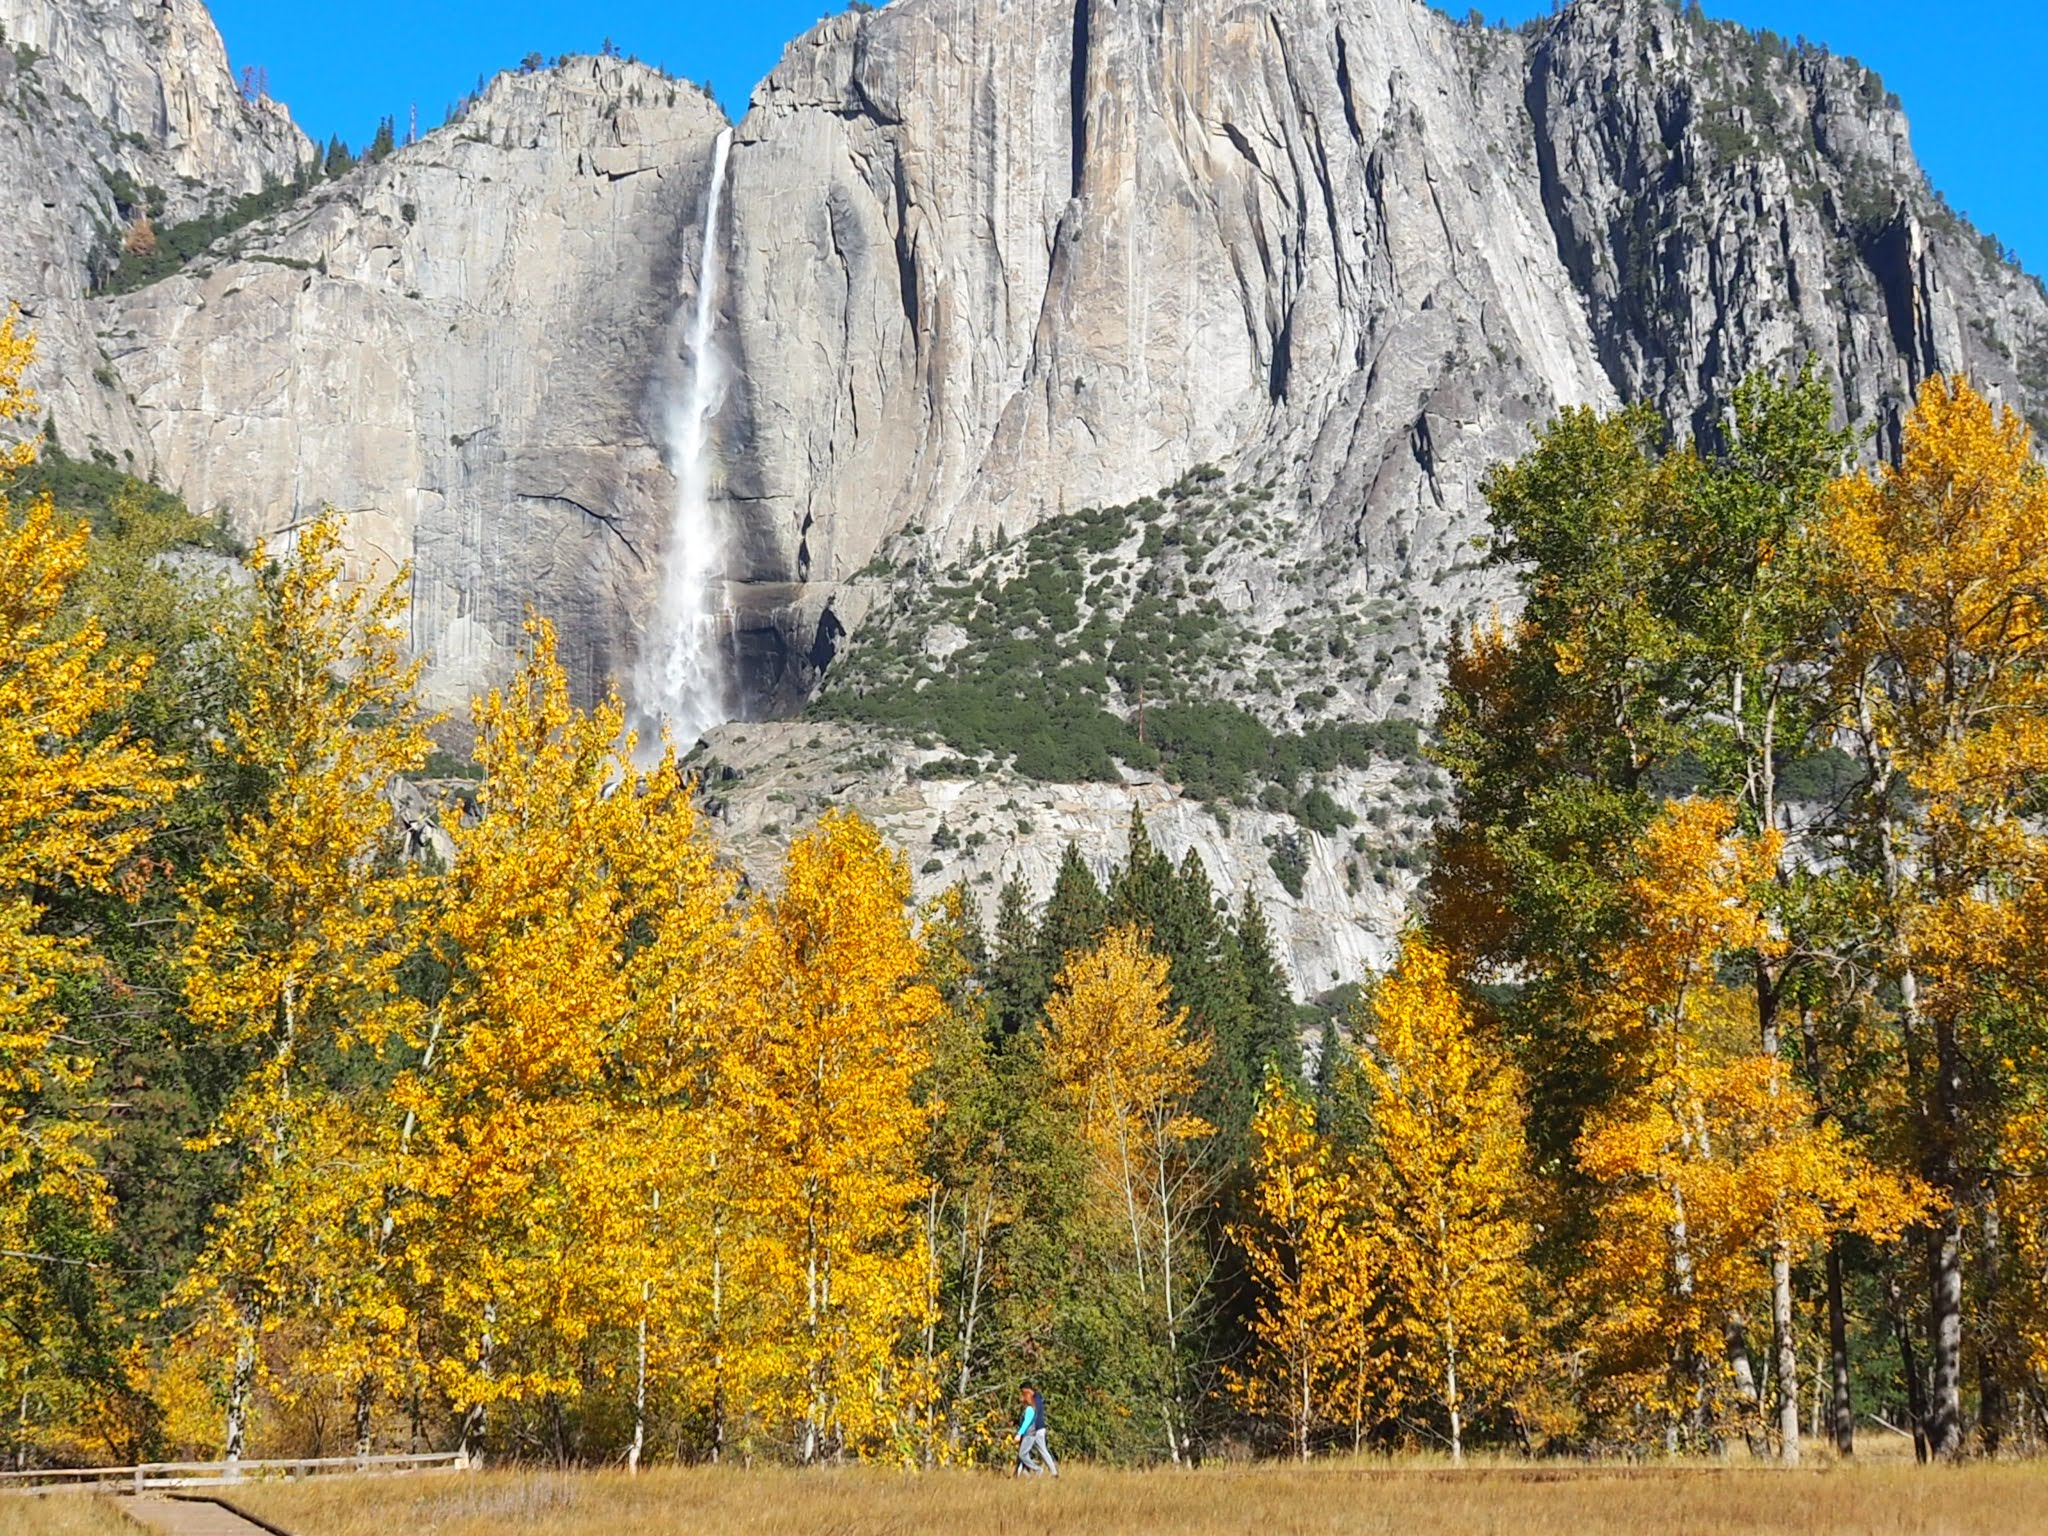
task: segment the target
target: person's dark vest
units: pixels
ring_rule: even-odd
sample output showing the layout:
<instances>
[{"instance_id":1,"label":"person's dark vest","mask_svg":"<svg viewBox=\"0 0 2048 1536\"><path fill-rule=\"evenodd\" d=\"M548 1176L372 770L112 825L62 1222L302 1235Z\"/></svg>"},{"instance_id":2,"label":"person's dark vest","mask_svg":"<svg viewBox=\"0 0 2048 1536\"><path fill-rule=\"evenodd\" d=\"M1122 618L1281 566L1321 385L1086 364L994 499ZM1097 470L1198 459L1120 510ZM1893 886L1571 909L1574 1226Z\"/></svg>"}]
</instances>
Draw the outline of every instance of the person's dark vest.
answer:
<instances>
[{"instance_id":1,"label":"person's dark vest","mask_svg":"<svg viewBox=\"0 0 2048 1536\"><path fill-rule=\"evenodd\" d=\"M1035 1412L1033 1427L1035 1431L1045 1431L1048 1427L1047 1410L1044 1396L1042 1392L1035 1392L1034 1402Z\"/></svg>"}]
</instances>

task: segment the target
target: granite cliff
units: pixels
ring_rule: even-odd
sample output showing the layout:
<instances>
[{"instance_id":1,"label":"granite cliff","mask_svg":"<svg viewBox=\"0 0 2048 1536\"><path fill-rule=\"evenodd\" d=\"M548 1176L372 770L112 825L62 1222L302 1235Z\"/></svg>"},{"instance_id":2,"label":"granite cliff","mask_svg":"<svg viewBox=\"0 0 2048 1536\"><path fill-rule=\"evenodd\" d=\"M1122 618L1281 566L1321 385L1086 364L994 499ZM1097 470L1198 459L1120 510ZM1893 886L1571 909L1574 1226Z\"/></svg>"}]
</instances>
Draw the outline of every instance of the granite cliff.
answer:
<instances>
[{"instance_id":1,"label":"granite cliff","mask_svg":"<svg viewBox=\"0 0 2048 1536\"><path fill-rule=\"evenodd\" d=\"M715 796L750 859L828 799L865 803L907 844L924 883L1046 876L1065 837L1107 859L1135 798L1157 816L1170 854L1197 847L1225 891L1253 887L1276 908L1304 991L1382 956L1435 789L1430 768L1340 728L1426 719L1447 634L1514 595L1477 557L1483 474L1561 405L1643 398L1707 433L1744 371L1815 355L1881 451L1919 378L1958 368L2048 422L2048 297L1943 203L1914 162L1901 104L1854 61L1687 15L1661 0L1581 0L1517 32L1455 22L1417 0L903 0L825 21L793 43L734 128L716 337L734 382L713 418L713 507L729 535L723 607L747 723L714 734ZM444 706L503 672L529 604L554 614L581 683L626 680L643 645L674 498L660 423L680 363L674 318L694 295L719 108L694 88L611 58L501 77L447 127L305 195L159 283L93 298L90 260L121 213L103 166L189 206L290 173L306 149L280 108L241 95L195 0L0 0L8 38L45 56L0 60L0 168L34 213L0 242L0 272L51 339L45 386L69 444L123 457L254 535L284 529L325 500L353 511L358 569L412 563L415 635ZM1025 658L1076 742L1092 717L1223 709L1259 768L1237 788L1175 784L1136 761L1076 769L988 708L990 658ZM1169 659L1132 689L1110 652L1134 635Z\"/></svg>"}]
</instances>

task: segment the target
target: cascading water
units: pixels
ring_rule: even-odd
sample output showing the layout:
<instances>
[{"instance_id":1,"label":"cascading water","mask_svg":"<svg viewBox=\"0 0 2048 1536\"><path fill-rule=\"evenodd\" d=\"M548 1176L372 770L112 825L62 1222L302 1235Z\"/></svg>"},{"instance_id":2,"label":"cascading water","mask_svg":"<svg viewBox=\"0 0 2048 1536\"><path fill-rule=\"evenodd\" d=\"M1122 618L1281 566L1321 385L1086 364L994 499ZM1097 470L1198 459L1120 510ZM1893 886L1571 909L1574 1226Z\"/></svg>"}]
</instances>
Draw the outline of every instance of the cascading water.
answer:
<instances>
[{"instance_id":1,"label":"cascading water","mask_svg":"<svg viewBox=\"0 0 2048 1536\"><path fill-rule=\"evenodd\" d=\"M675 482L675 496L658 609L639 668L637 699L652 728L668 723L679 749L687 751L705 732L732 717L730 701L737 679L729 676L721 630L729 617L712 593L726 566L723 531L711 505L711 423L723 396L727 374L714 337L724 266L719 227L732 129L726 128L715 141L696 291L682 340L682 387L669 391L665 423L665 458Z\"/></svg>"}]
</instances>

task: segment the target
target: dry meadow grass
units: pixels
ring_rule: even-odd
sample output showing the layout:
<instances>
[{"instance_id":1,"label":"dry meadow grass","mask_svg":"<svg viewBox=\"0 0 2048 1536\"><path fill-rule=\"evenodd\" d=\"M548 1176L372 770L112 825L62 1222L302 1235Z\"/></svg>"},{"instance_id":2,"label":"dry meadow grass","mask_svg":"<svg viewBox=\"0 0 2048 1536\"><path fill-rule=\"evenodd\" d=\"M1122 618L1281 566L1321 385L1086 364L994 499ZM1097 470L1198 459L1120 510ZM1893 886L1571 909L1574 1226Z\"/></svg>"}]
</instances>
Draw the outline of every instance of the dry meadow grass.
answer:
<instances>
[{"instance_id":1,"label":"dry meadow grass","mask_svg":"<svg viewBox=\"0 0 2048 1536\"><path fill-rule=\"evenodd\" d=\"M2007 1465L1928 1470L1892 1464L1794 1472L1708 1467L1587 1468L1507 1465L1458 1471L1443 1467L1327 1464L1304 1469L1279 1465L1145 1473L1073 1466L1061 1481L1017 1483L990 1473L953 1472L916 1476L877 1470L657 1470L633 1480L621 1473L497 1472L254 1486L236 1492L236 1502L299 1536L760 1536L770 1532L828 1536L1044 1536L1053 1532L1179 1536L1733 1536L1816 1536L1820 1533L1871 1533L1875 1536L2019 1536L2048 1531L2048 1466ZM101 1536L124 1528L115 1508L53 1498L0 1506L0 1529L23 1536Z\"/></svg>"},{"instance_id":2,"label":"dry meadow grass","mask_svg":"<svg viewBox=\"0 0 2048 1536\"><path fill-rule=\"evenodd\" d=\"M65 1492L43 1495L0 1494L0 1532L7 1536L139 1536L139 1528L122 1515L116 1501L78 1492Z\"/></svg>"}]
</instances>

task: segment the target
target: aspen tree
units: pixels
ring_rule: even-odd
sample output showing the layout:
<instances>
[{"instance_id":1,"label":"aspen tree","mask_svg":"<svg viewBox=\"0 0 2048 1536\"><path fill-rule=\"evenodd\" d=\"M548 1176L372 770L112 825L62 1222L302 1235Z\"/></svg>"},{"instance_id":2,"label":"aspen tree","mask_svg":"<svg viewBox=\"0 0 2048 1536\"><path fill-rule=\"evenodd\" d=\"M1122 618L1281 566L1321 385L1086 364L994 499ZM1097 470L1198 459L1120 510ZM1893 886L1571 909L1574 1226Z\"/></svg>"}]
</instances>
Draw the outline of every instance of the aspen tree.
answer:
<instances>
[{"instance_id":1,"label":"aspen tree","mask_svg":"<svg viewBox=\"0 0 2048 1536\"><path fill-rule=\"evenodd\" d=\"M634 936L625 976L631 1011L618 1039L608 1096L617 1117L597 1155L611 1170L597 1204L615 1213L614 1261L636 1329L632 1435L627 1465L637 1471L646 1445L650 1383L699 1375L699 1344L711 1355L712 1401L696 1405L712 1419L715 1455L720 1412L722 1303L729 1252L726 1179L738 1156L722 1082L737 1016L730 1000L740 978L741 953L732 905L738 874L722 863L671 745L653 771L629 776L612 797L611 836L602 851L622 885L623 919Z\"/></svg>"},{"instance_id":2,"label":"aspen tree","mask_svg":"<svg viewBox=\"0 0 2048 1536\"><path fill-rule=\"evenodd\" d=\"M926 1320L920 1346L924 1416L923 1459L929 1465L965 1454L980 1416L969 1417L980 1373L988 1364L996 1283L995 1231L1003 1202L1004 1147L1000 1092L988 1041L1002 1030L994 1003L977 979L976 954L983 948L974 903L965 885L954 885L925 906L919 936L927 958L926 978L941 1006L927 1027L930 1061L918 1093L933 1115L925 1153Z\"/></svg>"},{"instance_id":3,"label":"aspen tree","mask_svg":"<svg viewBox=\"0 0 2048 1536\"><path fill-rule=\"evenodd\" d=\"M1405 1336L1412 1397L1440 1405L1448 1418L1451 1457L1463 1459L1464 1430L1473 1412L1508 1400L1524 1372L1533 1272L1526 1257L1533 1238L1520 1074L1480 1032L1449 974L1446 956L1422 938L1405 941L1398 966L1373 992L1370 1047L1357 1061L1370 1101L1371 1126L1363 1156L1374 1232L1386 1262L1388 1295Z\"/></svg>"},{"instance_id":4,"label":"aspen tree","mask_svg":"<svg viewBox=\"0 0 2048 1536\"><path fill-rule=\"evenodd\" d=\"M720 871L672 751L650 772L635 769L618 699L608 697L587 713L574 707L549 624L531 622L528 659L513 681L477 705L478 815L459 822L441 937L451 980L431 1037L436 1058L400 1078L396 1095L418 1121L405 1182L414 1189L421 1256L441 1299L437 1380L464 1415L465 1447L479 1457L493 1407L577 1397L586 1358L625 1327L632 1329L636 1445L644 1446L647 1390L662 1330L687 1302L679 1274L696 1235L689 1225L695 1145L685 1113L708 1073L720 1016L736 975L724 913L733 877Z\"/></svg>"},{"instance_id":5,"label":"aspen tree","mask_svg":"<svg viewBox=\"0 0 2048 1536\"><path fill-rule=\"evenodd\" d=\"M1836 483L1822 532L1847 620L1839 668L1851 726L1871 777L1867 824L1880 855L1883 922L1893 939L1885 966L1898 992L1907 1068L1921 1123L1924 1173L1943 1203L1932 1241L1932 1451L1941 1458L1962 1454L1965 1225L1971 1207L1989 1210L1996 1197L1975 1173L1995 1137L1972 1090L2000 1051L1990 1033L1999 1010L1982 1007L2031 946L2017 923L2019 901L2045 867L2037 788L2048 773L2048 483L2019 415L1989 403L1962 379L1935 377L1922 386L1898 466Z\"/></svg>"},{"instance_id":6,"label":"aspen tree","mask_svg":"<svg viewBox=\"0 0 2048 1536\"><path fill-rule=\"evenodd\" d=\"M359 1200L330 1233L308 1223L316 1184L351 1165L346 1157L312 1168L299 1152L331 1142L317 1127L336 1115L318 1064L338 1053L380 1047L406 1032L417 1009L399 986L399 969L413 946L413 919L428 893L428 878L406 864L386 792L394 779L426 761L429 723L415 696L420 663L405 660L405 575L377 590L343 587L340 519L329 512L299 532L282 564L260 546L250 558L258 596L246 625L230 636L241 695L229 718L229 753L267 788L258 808L228 830L188 895L184 970L191 1019L223 1044L249 1052L252 1065L214 1133L238 1151L241 1187L214 1224L206 1254L184 1287L187 1298L204 1303L228 1339L233 1357L226 1396L225 1449L231 1464L243 1454L263 1332L283 1308L331 1302L322 1287L362 1282L361 1265L346 1277L317 1270L339 1242L360 1250L376 1194L351 1183ZM359 1339L364 1370L379 1348Z\"/></svg>"},{"instance_id":7,"label":"aspen tree","mask_svg":"<svg viewBox=\"0 0 2048 1536\"><path fill-rule=\"evenodd\" d=\"M1061 1095L1076 1109L1091 1155L1097 1188L1115 1207L1128 1233L1130 1270L1154 1320L1164 1448L1175 1463L1188 1457L1191 1408L1186 1356L1193 1322L1212 1276L1213 1260L1203 1249L1201 1219L1214 1185L1197 1152L1213 1129L1190 1108L1210 1046L1186 1037L1186 1009L1169 1012L1168 960L1153 951L1141 929L1117 924L1091 949L1072 952L1056 978L1042 1034L1047 1070Z\"/></svg>"},{"instance_id":8,"label":"aspen tree","mask_svg":"<svg viewBox=\"0 0 2048 1536\"><path fill-rule=\"evenodd\" d=\"M750 1201L770 1253L780 1323L769 1343L783 1364L767 1407L771 1415L794 1425L797 1458L808 1463L850 1451L900 1446L914 1417L917 1383L899 1355L925 1321L931 1301L919 1203L926 1189L918 1164L933 1114L915 1092L931 1056L925 1033L941 1005L925 979L926 957L910 926L908 867L857 814L833 812L790 846L779 891L755 900L747 983L760 1008L748 1131L765 1153L761 1186Z\"/></svg>"},{"instance_id":9,"label":"aspen tree","mask_svg":"<svg viewBox=\"0 0 2048 1536\"><path fill-rule=\"evenodd\" d=\"M43 928L43 894L63 881L102 891L114 889L150 829L145 814L171 796L174 766L106 720L142 687L151 662L107 656L105 630L94 620L70 628L57 623L61 601L86 564L87 529L60 520L47 494L22 506L5 493L5 480L34 461L33 439L0 449L0 1291L16 1300L0 1340L0 1381L26 1429L28 1394L44 1353L34 1335L53 1276L45 1258L44 1223L59 1211L88 1231L104 1231L112 1212L98 1165L99 1128L79 1100L92 1083L94 1066L69 1040L58 996L60 982L90 964L81 942ZM0 322L0 425L32 413L35 398L21 383L35 348L11 314Z\"/></svg>"},{"instance_id":10,"label":"aspen tree","mask_svg":"<svg viewBox=\"0 0 2048 1536\"><path fill-rule=\"evenodd\" d=\"M1722 980L1730 957L1773 947L1759 900L1778 858L1774 839L1735 836L1736 809L1723 801L1690 800L1669 805L1643 836L1641 873L1628 886L1634 923L1606 952L1600 978L1580 1003L1586 1029L1616 1045L1630 1072L1624 1088L1580 1136L1577 1158L1604 1190L1591 1270L1602 1290L1593 1336L1613 1386L1667 1414L1674 1431L1710 1432L1722 1383L1734 1387L1753 1431L1762 1405L1740 1379L1740 1356L1728 1345L1729 1322L1770 1289L1779 1256L1800 1263L1837 1230L1893 1239L1918 1211L1917 1189L1876 1169L1833 1122L1819 1120L1804 1086L1788 1080L1783 1061L1760 1048L1754 994ZM1726 1357L1725 1376L1711 1369L1717 1341Z\"/></svg>"},{"instance_id":11,"label":"aspen tree","mask_svg":"<svg viewBox=\"0 0 2048 1536\"><path fill-rule=\"evenodd\" d=\"M1245 1255L1256 1299L1250 1326L1254 1346L1249 1360L1231 1370L1231 1389L1250 1411L1284 1423L1296 1459L1307 1461L1316 1432L1348 1406L1356 1449L1362 1401L1377 1362L1376 1338L1381 1330L1378 1251L1364 1228L1367 1209L1364 1185L1341 1152L1317 1130L1315 1105L1282 1067L1269 1063L1251 1127L1253 1141L1251 1209L1228 1233Z\"/></svg>"}]
</instances>

